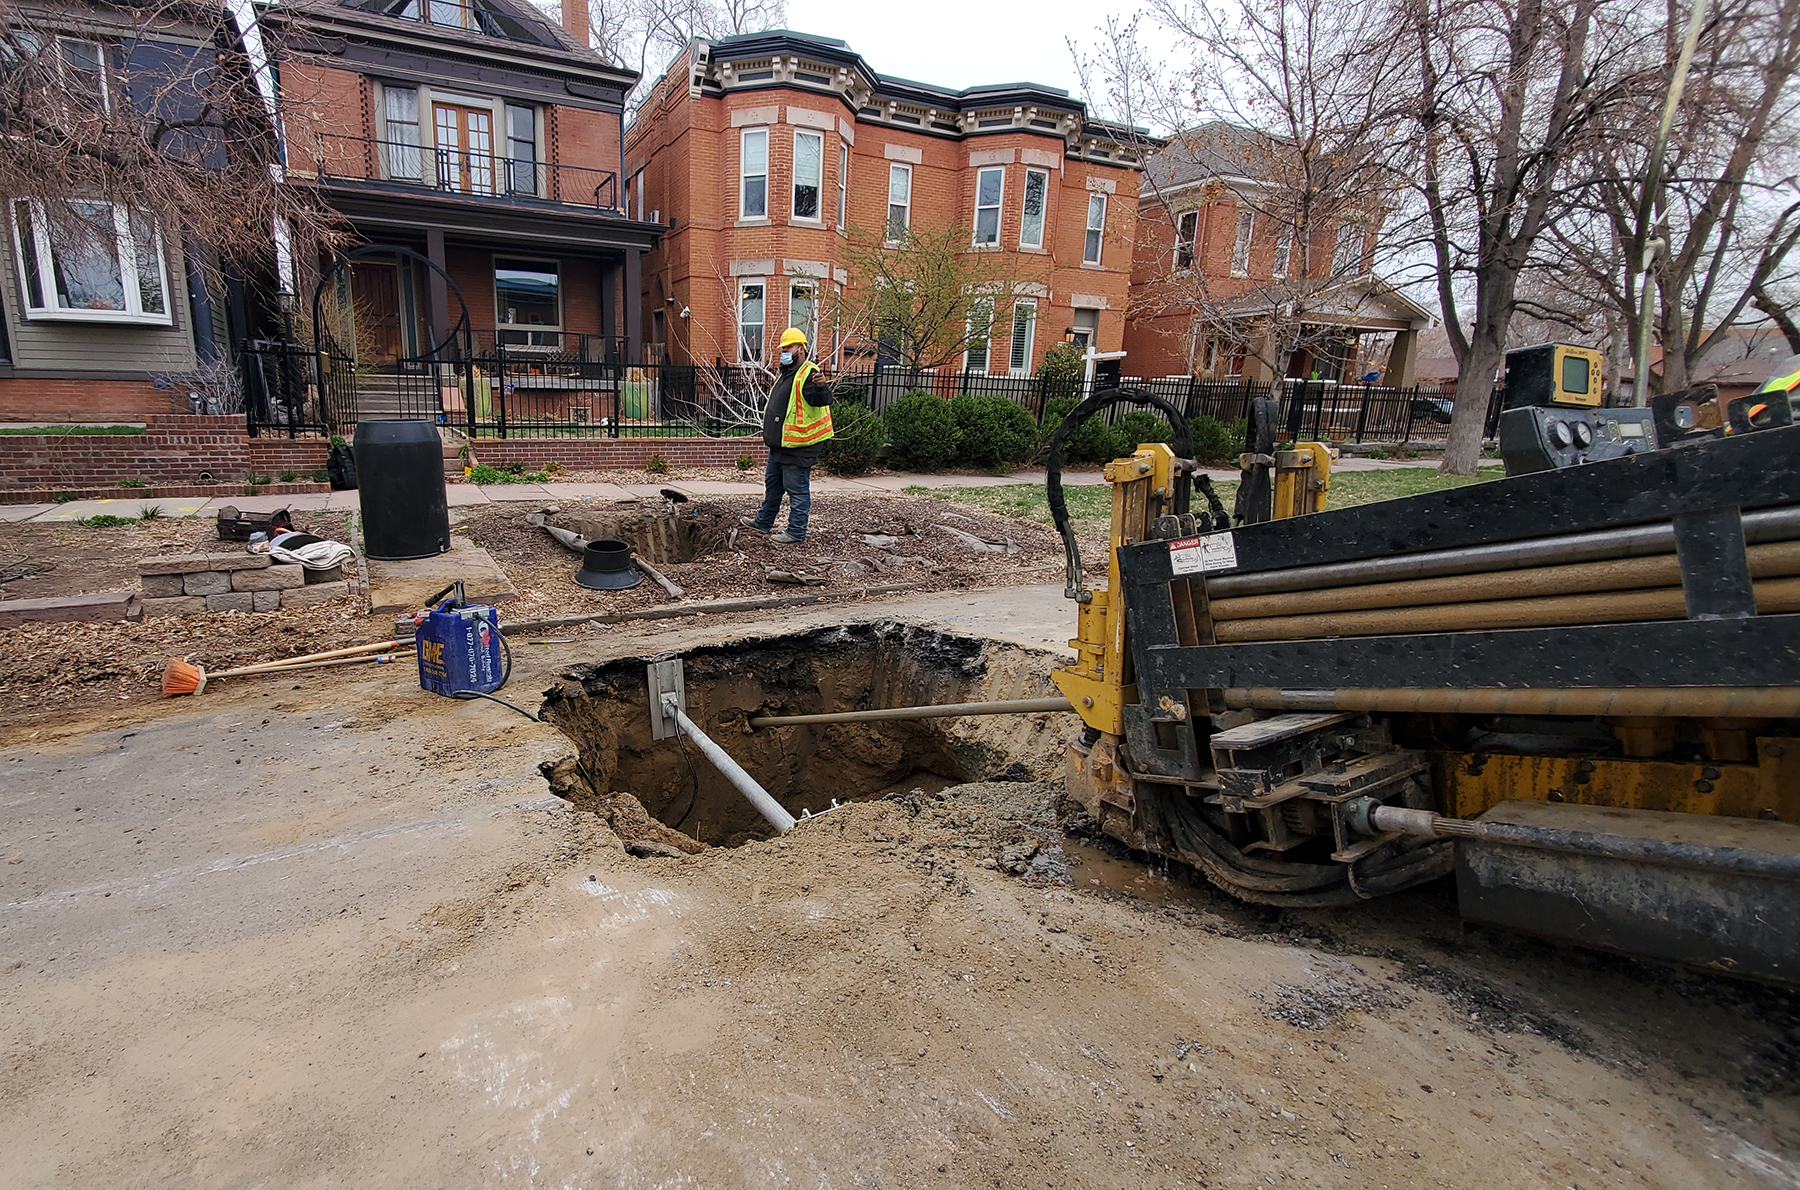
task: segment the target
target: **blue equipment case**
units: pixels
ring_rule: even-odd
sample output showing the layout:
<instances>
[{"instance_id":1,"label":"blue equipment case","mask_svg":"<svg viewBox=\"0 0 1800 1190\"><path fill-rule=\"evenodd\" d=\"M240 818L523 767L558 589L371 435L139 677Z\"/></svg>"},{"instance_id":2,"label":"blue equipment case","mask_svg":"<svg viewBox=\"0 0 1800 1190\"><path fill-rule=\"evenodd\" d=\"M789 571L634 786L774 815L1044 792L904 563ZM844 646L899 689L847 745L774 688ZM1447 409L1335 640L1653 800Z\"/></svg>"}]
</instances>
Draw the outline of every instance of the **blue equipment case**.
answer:
<instances>
[{"instance_id":1,"label":"blue equipment case","mask_svg":"<svg viewBox=\"0 0 1800 1190\"><path fill-rule=\"evenodd\" d=\"M421 688L452 698L464 692L490 693L502 687L507 677L496 608L484 605L458 606L459 601L452 597L418 619L415 637Z\"/></svg>"}]
</instances>

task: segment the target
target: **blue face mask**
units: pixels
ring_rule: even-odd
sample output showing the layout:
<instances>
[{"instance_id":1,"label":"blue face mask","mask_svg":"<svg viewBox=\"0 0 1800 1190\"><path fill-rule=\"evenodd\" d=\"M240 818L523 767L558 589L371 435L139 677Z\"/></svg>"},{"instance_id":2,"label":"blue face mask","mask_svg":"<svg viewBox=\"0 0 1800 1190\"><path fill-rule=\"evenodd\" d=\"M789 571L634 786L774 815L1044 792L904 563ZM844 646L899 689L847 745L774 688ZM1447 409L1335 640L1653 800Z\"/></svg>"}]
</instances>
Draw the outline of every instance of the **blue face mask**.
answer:
<instances>
[{"instance_id":1,"label":"blue face mask","mask_svg":"<svg viewBox=\"0 0 1800 1190\"><path fill-rule=\"evenodd\" d=\"M792 352L782 352L780 356L780 361L783 366L791 365L794 361L795 357Z\"/></svg>"}]
</instances>

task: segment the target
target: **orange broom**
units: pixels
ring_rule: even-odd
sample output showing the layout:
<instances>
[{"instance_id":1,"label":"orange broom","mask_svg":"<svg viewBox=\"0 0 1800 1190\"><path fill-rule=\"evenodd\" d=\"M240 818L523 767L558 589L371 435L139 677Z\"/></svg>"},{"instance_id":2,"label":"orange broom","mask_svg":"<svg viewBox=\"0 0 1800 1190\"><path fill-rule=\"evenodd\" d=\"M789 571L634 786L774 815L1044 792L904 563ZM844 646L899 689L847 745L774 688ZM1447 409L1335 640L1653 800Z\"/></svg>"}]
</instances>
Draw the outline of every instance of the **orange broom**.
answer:
<instances>
[{"instance_id":1,"label":"orange broom","mask_svg":"<svg viewBox=\"0 0 1800 1190\"><path fill-rule=\"evenodd\" d=\"M276 672L310 663L392 650L408 643L396 639L377 643L299 656L278 661L234 668L209 675L202 667L178 657L170 657L165 665L162 678L162 693L166 696L195 695L203 692L209 679Z\"/></svg>"}]
</instances>

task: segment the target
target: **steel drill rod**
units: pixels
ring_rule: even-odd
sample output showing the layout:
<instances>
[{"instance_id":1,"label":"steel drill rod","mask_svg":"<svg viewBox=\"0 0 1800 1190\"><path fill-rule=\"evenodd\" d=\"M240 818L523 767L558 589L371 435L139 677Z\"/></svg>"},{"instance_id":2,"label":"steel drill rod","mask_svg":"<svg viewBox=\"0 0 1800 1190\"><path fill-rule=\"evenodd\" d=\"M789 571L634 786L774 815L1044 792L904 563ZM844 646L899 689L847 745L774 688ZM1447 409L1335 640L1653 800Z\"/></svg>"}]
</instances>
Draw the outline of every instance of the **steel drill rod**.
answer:
<instances>
[{"instance_id":1,"label":"steel drill rod","mask_svg":"<svg viewBox=\"0 0 1800 1190\"><path fill-rule=\"evenodd\" d=\"M1044 712L1073 712L1074 708L1066 698L1059 696L1050 698L906 707L822 714L754 717L748 721L752 728L814 724L826 724L883 721L903 721L933 718Z\"/></svg>"},{"instance_id":2,"label":"steel drill rod","mask_svg":"<svg viewBox=\"0 0 1800 1190\"><path fill-rule=\"evenodd\" d=\"M1229 575L1207 579L1208 596L1215 599L1393 581L1476 573L1675 552L1673 525L1665 523L1610 530L1314 566ZM1747 545L1800 538L1800 505L1745 513L1742 518Z\"/></svg>"},{"instance_id":3,"label":"steel drill rod","mask_svg":"<svg viewBox=\"0 0 1800 1190\"><path fill-rule=\"evenodd\" d=\"M1782 719L1800 717L1800 688L1698 687L1664 688L1340 688L1336 689L1228 688L1223 691L1225 704L1230 708L1278 711L1340 711L1406 713L1520 714L1585 717L1593 716Z\"/></svg>"},{"instance_id":4,"label":"steel drill rod","mask_svg":"<svg viewBox=\"0 0 1800 1190\"><path fill-rule=\"evenodd\" d=\"M785 834L796 825L796 820L752 777L702 731L671 699L665 703L666 712L674 718L683 734L687 735L714 766L754 807L778 831Z\"/></svg>"}]
</instances>

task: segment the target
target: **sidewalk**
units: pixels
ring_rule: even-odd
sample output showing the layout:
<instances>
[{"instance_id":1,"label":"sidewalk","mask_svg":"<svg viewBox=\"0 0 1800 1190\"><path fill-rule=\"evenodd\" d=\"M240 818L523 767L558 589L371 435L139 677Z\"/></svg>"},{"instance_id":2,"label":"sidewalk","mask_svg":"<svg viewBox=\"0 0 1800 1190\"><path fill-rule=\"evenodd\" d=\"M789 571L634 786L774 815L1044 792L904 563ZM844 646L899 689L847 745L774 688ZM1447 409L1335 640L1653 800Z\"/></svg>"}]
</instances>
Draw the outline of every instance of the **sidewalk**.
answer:
<instances>
[{"instance_id":1,"label":"sidewalk","mask_svg":"<svg viewBox=\"0 0 1800 1190\"><path fill-rule=\"evenodd\" d=\"M353 510L359 508L359 493L354 490L312 494L170 499L116 498L73 501L58 505L0 505L0 521L74 522L105 514L135 520L146 506L156 506L167 517L212 517L225 506L262 513L285 507L298 511ZM760 495L760 477L746 482L687 480L625 484L547 482L539 484L447 484L448 503L452 509L489 504L615 501L654 496L667 487L691 496ZM1003 476L959 474L912 475L892 473L852 478L815 473L811 489L825 493L901 493L911 489L972 488L1025 485L1042 486L1047 478L1043 468L1024 468ZM1334 464L1334 474L1435 467L1435 460L1401 461L1346 459ZM1089 486L1104 483L1099 469L1064 471L1063 481L1066 486ZM1216 481L1237 480L1236 470L1210 469L1205 472ZM1482 459L1481 466L1500 466L1500 460Z\"/></svg>"}]
</instances>

